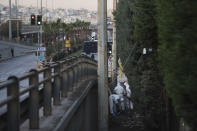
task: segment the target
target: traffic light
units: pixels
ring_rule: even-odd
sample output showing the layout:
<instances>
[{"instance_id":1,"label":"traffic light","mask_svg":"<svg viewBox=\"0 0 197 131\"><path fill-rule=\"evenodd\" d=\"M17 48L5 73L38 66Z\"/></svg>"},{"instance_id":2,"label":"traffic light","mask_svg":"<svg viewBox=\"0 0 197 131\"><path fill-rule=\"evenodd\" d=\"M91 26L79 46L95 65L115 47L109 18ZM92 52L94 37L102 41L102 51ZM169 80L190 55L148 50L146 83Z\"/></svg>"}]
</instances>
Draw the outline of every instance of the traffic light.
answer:
<instances>
[{"instance_id":1,"label":"traffic light","mask_svg":"<svg viewBox=\"0 0 197 131\"><path fill-rule=\"evenodd\" d=\"M35 15L31 15L31 25L35 25Z\"/></svg>"},{"instance_id":2,"label":"traffic light","mask_svg":"<svg viewBox=\"0 0 197 131\"><path fill-rule=\"evenodd\" d=\"M42 25L42 15L37 15L37 25Z\"/></svg>"}]
</instances>

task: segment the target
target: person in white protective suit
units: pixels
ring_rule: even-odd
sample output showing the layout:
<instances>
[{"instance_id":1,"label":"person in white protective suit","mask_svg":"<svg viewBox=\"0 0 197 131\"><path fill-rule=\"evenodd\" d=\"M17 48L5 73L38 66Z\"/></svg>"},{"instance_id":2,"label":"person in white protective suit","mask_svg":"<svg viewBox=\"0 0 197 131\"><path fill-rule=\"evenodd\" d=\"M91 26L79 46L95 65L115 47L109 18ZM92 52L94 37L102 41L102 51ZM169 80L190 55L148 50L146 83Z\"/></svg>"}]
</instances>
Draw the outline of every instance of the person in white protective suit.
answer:
<instances>
[{"instance_id":1,"label":"person in white protective suit","mask_svg":"<svg viewBox=\"0 0 197 131\"><path fill-rule=\"evenodd\" d=\"M114 89L114 92L118 95L123 96L124 93L125 95L125 90L124 89L120 84L120 83L119 81L117 85Z\"/></svg>"},{"instance_id":2,"label":"person in white protective suit","mask_svg":"<svg viewBox=\"0 0 197 131\"><path fill-rule=\"evenodd\" d=\"M123 94L125 93L124 89L120 84L119 82L118 84L114 89L114 93L116 94L112 94L109 96L109 100L110 112L112 115L116 115L118 109L117 108L117 107L121 109L122 110L126 109L125 108L124 105L124 101Z\"/></svg>"},{"instance_id":3,"label":"person in white protective suit","mask_svg":"<svg viewBox=\"0 0 197 131\"><path fill-rule=\"evenodd\" d=\"M111 94L109 97L110 112L112 115L116 115L118 108L117 110L117 106L120 110L124 111L125 109L130 110L134 109L133 108L133 104L131 100L130 101L131 97L131 91L129 86L127 77L126 76L123 72L123 69L122 64L120 58L118 61L120 67L119 68L117 79L118 84L117 85L114 89L113 92L116 94ZM123 84L124 82L124 86L125 87L121 86L121 83Z\"/></svg>"},{"instance_id":4,"label":"person in white protective suit","mask_svg":"<svg viewBox=\"0 0 197 131\"><path fill-rule=\"evenodd\" d=\"M118 81L118 85L114 88L115 95L116 94L120 96L119 99L120 97L119 102L120 111L121 110L125 110L124 97L125 93L126 93L124 88L123 88L119 82Z\"/></svg>"},{"instance_id":5,"label":"person in white protective suit","mask_svg":"<svg viewBox=\"0 0 197 131\"><path fill-rule=\"evenodd\" d=\"M116 114L118 110L118 109L123 111L127 109L128 110L132 110L133 108L133 104L130 100L131 95L131 91L127 82L124 83L124 84L126 88L124 88L118 81L118 85L114 88L114 92L115 94L110 95L109 100L110 109L110 113L113 115L117 115Z\"/></svg>"},{"instance_id":6,"label":"person in white protective suit","mask_svg":"<svg viewBox=\"0 0 197 131\"><path fill-rule=\"evenodd\" d=\"M117 114L117 110L116 106L119 102L120 98L120 96L115 94L111 94L113 95L110 95L109 99L110 113L115 116Z\"/></svg>"},{"instance_id":7,"label":"person in white protective suit","mask_svg":"<svg viewBox=\"0 0 197 131\"><path fill-rule=\"evenodd\" d=\"M122 69L119 69L118 72L119 75L117 77L117 81L121 83L124 83L127 79L126 75L120 70Z\"/></svg>"},{"instance_id":8,"label":"person in white protective suit","mask_svg":"<svg viewBox=\"0 0 197 131\"><path fill-rule=\"evenodd\" d=\"M126 104L126 108L129 109L133 110L133 104L131 100L130 101L131 97L131 92L130 87L128 83L128 82L127 80L124 84L126 88L126 97L127 95Z\"/></svg>"}]
</instances>

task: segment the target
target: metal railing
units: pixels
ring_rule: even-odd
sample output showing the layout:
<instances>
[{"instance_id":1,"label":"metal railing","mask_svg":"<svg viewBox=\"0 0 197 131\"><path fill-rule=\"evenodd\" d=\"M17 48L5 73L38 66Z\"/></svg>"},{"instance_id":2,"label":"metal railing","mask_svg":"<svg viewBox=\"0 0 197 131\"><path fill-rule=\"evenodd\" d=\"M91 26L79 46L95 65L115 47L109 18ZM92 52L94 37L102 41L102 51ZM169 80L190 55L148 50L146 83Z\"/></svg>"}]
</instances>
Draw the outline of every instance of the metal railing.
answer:
<instances>
[{"instance_id":1,"label":"metal railing","mask_svg":"<svg viewBox=\"0 0 197 131\"><path fill-rule=\"evenodd\" d=\"M50 116L52 112L52 104L56 105L60 105L62 99L67 96L68 91L72 91L76 89L79 85L81 81L86 80L92 76L97 76L97 65L96 61L84 56L79 56L81 57L76 57L69 59L64 60L48 66L40 70L32 69L26 74L18 78L14 76L9 77L7 81L0 83L0 91L7 92L7 97L0 101L0 130L5 130L14 131L19 130L20 126L25 120L29 119L29 129L39 129L39 108L43 107L44 116ZM28 86L21 89L20 86L20 82L24 81L24 80L28 81ZM5 107L5 109L2 113L3 107Z\"/></svg>"}]
</instances>

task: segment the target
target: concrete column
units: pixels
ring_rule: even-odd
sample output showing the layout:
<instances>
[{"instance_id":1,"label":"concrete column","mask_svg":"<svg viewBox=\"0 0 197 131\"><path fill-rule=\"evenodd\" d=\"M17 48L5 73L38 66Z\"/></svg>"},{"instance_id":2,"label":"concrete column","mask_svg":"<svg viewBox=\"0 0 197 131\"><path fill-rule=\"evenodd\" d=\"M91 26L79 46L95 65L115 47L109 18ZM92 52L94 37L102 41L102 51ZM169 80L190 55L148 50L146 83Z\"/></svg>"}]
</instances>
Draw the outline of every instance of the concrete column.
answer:
<instances>
[{"instance_id":1,"label":"concrete column","mask_svg":"<svg viewBox=\"0 0 197 131\"><path fill-rule=\"evenodd\" d=\"M60 69L61 65L59 62L59 65L54 68L54 72L60 74L54 78L54 95L53 93L54 101L54 105L60 105L61 101L60 103L60 90L62 85L61 84L61 76L62 78L61 73L61 67Z\"/></svg>"},{"instance_id":2,"label":"concrete column","mask_svg":"<svg viewBox=\"0 0 197 131\"><path fill-rule=\"evenodd\" d=\"M29 84L30 86L35 85L36 85L30 92L30 101L29 105L30 103L29 110L29 117L30 129L39 129L39 98L38 83L39 79L38 81L38 74L37 70L33 70L29 71L35 73L30 77Z\"/></svg>"},{"instance_id":3,"label":"concrete column","mask_svg":"<svg viewBox=\"0 0 197 131\"><path fill-rule=\"evenodd\" d=\"M73 86L74 91L76 91L78 86L77 79L78 79L77 76L77 69L78 71L77 65L73 67L73 73L74 77L73 82L74 85Z\"/></svg>"},{"instance_id":4,"label":"concrete column","mask_svg":"<svg viewBox=\"0 0 197 131\"><path fill-rule=\"evenodd\" d=\"M68 75L69 81L69 87L68 91L72 91L71 92L73 91L74 81L74 72L73 68L70 68L68 72L69 72L69 77Z\"/></svg>"},{"instance_id":5,"label":"concrete column","mask_svg":"<svg viewBox=\"0 0 197 131\"><path fill-rule=\"evenodd\" d=\"M51 79L47 81L44 83L44 106L43 104L44 108L44 116L48 116L51 115L52 109L51 101L52 95L52 88ZM49 68L45 70L44 73L44 78L50 78L51 76L51 68Z\"/></svg>"},{"instance_id":6,"label":"concrete column","mask_svg":"<svg viewBox=\"0 0 197 131\"><path fill-rule=\"evenodd\" d=\"M108 108L108 82L107 59L107 0L98 0L98 73L97 71L98 75L98 125L99 131L107 131L108 129L108 121L109 117Z\"/></svg>"},{"instance_id":7,"label":"concrete column","mask_svg":"<svg viewBox=\"0 0 197 131\"><path fill-rule=\"evenodd\" d=\"M61 94L62 97L66 97L68 92L69 86L69 81L70 83L69 78L69 70L68 72L64 71L63 73L62 71L62 81ZM66 69L68 62L67 64L67 60L66 63L63 63L62 69Z\"/></svg>"},{"instance_id":8,"label":"concrete column","mask_svg":"<svg viewBox=\"0 0 197 131\"><path fill-rule=\"evenodd\" d=\"M8 103L8 108L7 106L8 114L7 112L8 120L8 131L19 131L20 121L20 109L19 94L19 85L18 78L14 77L7 78L10 80L14 80L13 84L10 85L7 89L7 96L12 97L18 96L16 98Z\"/></svg>"}]
</instances>

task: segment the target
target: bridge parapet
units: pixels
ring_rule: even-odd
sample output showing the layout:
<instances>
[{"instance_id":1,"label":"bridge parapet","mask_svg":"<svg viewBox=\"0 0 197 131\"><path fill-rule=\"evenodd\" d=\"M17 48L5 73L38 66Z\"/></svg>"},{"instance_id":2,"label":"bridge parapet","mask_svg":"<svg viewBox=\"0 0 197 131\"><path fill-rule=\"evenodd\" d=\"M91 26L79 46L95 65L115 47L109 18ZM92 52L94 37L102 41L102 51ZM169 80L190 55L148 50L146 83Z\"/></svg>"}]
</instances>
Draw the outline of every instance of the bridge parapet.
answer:
<instances>
[{"instance_id":1,"label":"bridge parapet","mask_svg":"<svg viewBox=\"0 0 197 131\"><path fill-rule=\"evenodd\" d=\"M20 130L20 126L24 121L29 120L29 129L40 129L40 115L39 110L43 107L43 115L47 117L52 115L52 106L54 105L58 106L61 105L61 101L68 96L68 92L72 91L76 91L81 86L82 82L84 87L85 86L88 88L84 88L84 91L78 100L77 104L73 107L72 111L78 109L80 103L82 103L83 99L88 99L89 93L88 93L93 85L96 81L97 73L97 65L96 61L84 56L75 57L58 62L54 64L48 66L40 70L36 70L34 69L29 72L18 78L13 76L6 81L0 84L0 91L7 93L7 96L0 101L0 130L16 131ZM25 87L21 87L21 83L25 81L29 84ZM55 129L63 129L61 124ZM70 111L71 114L75 114L74 113ZM62 126L66 129L68 127ZM66 115L70 117L70 115Z\"/></svg>"}]
</instances>

